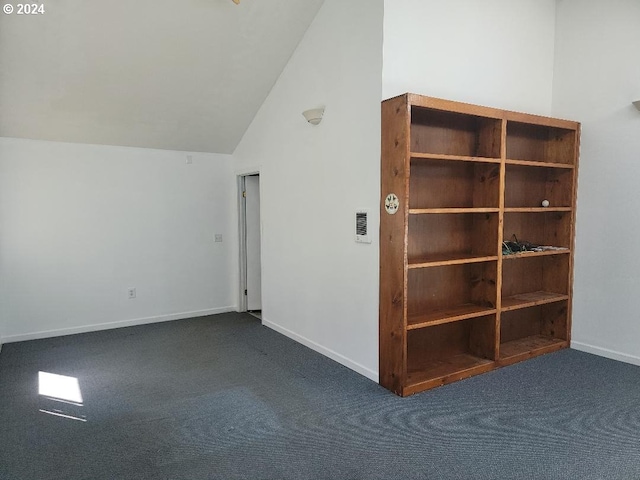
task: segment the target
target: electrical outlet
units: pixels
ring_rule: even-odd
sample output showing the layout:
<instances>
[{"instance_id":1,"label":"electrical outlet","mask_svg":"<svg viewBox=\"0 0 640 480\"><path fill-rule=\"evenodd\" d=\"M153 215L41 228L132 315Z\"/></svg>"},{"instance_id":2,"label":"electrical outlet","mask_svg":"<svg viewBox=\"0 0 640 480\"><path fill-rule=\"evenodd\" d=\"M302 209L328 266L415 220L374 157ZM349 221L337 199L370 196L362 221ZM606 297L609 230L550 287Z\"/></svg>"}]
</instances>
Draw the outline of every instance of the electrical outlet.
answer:
<instances>
[{"instance_id":1,"label":"electrical outlet","mask_svg":"<svg viewBox=\"0 0 640 480\"><path fill-rule=\"evenodd\" d=\"M223 242L223 238L222 234L214 234L214 241L217 242Z\"/></svg>"},{"instance_id":2,"label":"electrical outlet","mask_svg":"<svg viewBox=\"0 0 640 480\"><path fill-rule=\"evenodd\" d=\"M136 298L136 288L131 288L129 289L128 290L128 297L129 299L133 299Z\"/></svg>"},{"instance_id":3,"label":"electrical outlet","mask_svg":"<svg viewBox=\"0 0 640 480\"><path fill-rule=\"evenodd\" d=\"M187 155L186 158L186 164L192 164L193 162L193 160L192 155Z\"/></svg>"}]
</instances>

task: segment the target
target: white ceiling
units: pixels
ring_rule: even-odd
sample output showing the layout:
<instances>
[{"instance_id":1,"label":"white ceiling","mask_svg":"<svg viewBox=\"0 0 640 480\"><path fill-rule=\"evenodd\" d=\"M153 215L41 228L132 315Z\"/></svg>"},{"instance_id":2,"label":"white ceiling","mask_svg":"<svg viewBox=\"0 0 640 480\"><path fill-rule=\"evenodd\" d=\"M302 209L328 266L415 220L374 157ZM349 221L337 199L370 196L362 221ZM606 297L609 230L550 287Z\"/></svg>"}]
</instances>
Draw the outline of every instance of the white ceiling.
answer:
<instances>
[{"instance_id":1,"label":"white ceiling","mask_svg":"<svg viewBox=\"0 0 640 480\"><path fill-rule=\"evenodd\" d=\"M324 0L242 0L239 6L229 0L56 0L44 2L46 12L41 15L0 14L0 136L178 150L229 153L233 151L320 7Z\"/></svg>"}]
</instances>

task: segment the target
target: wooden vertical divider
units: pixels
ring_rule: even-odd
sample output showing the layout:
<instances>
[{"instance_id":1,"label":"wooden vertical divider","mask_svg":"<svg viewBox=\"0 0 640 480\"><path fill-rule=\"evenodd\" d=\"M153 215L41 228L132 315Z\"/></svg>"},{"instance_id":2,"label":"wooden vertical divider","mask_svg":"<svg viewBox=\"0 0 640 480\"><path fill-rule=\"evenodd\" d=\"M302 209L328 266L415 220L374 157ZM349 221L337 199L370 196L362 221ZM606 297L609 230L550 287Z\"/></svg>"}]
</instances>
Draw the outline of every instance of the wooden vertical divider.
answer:
<instances>
[{"instance_id":1,"label":"wooden vertical divider","mask_svg":"<svg viewBox=\"0 0 640 480\"><path fill-rule=\"evenodd\" d=\"M506 157L507 123L503 117L501 124L500 137L500 157L501 161L500 166L499 201L498 243L497 247L498 255L497 269L498 273L497 286L497 300L496 305L497 311L496 315L495 338L495 360L499 360L500 350L501 320L502 297L503 285L503 270L502 247L504 239L504 222L505 190L506 168L505 161Z\"/></svg>"},{"instance_id":2,"label":"wooden vertical divider","mask_svg":"<svg viewBox=\"0 0 640 480\"><path fill-rule=\"evenodd\" d=\"M575 228L577 199L578 177L579 156L581 132L581 125L577 124L575 132L575 136L573 156L574 161L572 189L572 204L573 208L571 212L571 222L570 220L571 231L570 235L571 241L570 248L573 253L575 249ZM573 297L573 283L574 261L574 256L572 252L569 258L568 279L568 295L571 300ZM572 317L572 302L569 300L567 308L566 335L566 339L570 346L571 337Z\"/></svg>"},{"instance_id":3,"label":"wooden vertical divider","mask_svg":"<svg viewBox=\"0 0 640 480\"><path fill-rule=\"evenodd\" d=\"M381 385L401 395L402 387L406 381L407 357L406 319L407 291L407 232L409 164L409 138L410 122L409 107L406 94L382 104L382 139L380 236L380 297L379 376ZM398 197L399 207L394 214L386 213L385 200L390 193Z\"/></svg>"}]
</instances>

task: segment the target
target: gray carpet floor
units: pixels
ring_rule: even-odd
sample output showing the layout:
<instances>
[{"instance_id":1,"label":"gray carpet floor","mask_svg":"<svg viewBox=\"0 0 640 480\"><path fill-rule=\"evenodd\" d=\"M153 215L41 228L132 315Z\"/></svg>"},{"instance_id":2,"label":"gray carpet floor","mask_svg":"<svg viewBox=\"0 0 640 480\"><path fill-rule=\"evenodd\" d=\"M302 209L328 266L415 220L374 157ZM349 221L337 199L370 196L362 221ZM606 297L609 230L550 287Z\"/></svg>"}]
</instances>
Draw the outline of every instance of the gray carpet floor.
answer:
<instances>
[{"instance_id":1,"label":"gray carpet floor","mask_svg":"<svg viewBox=\"0 0 640 480\"><path fill-rule=\"evenodd\" d=\"M640 368L568 349L404 399L399 398L369 380L267 328L249 314L228 314L5 345L0 355L0 480L90 479L444 479L640 479ZM83 405L56 403L38 394L38 375L40 371L78 378ZM41 412L63 412L64 417Z\"/></svg>"}]
</instances>

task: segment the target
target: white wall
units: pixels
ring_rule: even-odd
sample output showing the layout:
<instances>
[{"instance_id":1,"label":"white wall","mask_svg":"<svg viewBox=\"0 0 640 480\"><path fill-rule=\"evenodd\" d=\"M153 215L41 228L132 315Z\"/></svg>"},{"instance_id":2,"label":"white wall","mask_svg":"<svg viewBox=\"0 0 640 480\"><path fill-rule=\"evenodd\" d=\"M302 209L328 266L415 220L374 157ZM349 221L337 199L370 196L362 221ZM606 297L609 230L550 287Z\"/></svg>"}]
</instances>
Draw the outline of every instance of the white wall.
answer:
<instances>
[{"instance_id":1,"label":"white wall","mask_svg":"<svg viewBox=\"0 0 640 480\"><path fill-rule=\"evenodd\" d=\"M237 241L237 229L233 219L235 192L232 158L228 155L192 153L193 164L186 165L186 152L181 152L0 138L0 300L4 342L228 311L237 305L237 289L230 282L238 261L231 254ZM128 299L126 290L131 287L137 288L137 299ZM213 243L213 233L223 233L224 243Z\"/></svg>"},{"instance_id":2,"label":"white wall","mask_svg":"<svg viewBox=\"0 0 640 480\"><path fill-rule=\"evenodd\" d=\"M640 65L637 60L640 47L640 3L636 0L563 0L558 3L558 23L553 110L554 115L573 118L582 122L582 133L579 175L572 347L640 364L640 323L637 318L640 307L640 258L636 253L635 242L640 236L640 196L637 191L640 174L640 113L630 103L640 98Z\"/></svg>"},{"instance_id":3,"label":"white wall","mask_svg":"<svg viewBox=\"0 0 640 480\"><path fill-rule=\"evenodd\" d=\"M409 92L507 109L549 115L551 107L554 52L555 0L384 0L384 33L383 99Z\"/></svg>"},{"instance_id":4,"label":"white wall","mask_svg":"<svg viewBox=\"0 0 640 480\"><path fill-rule=\"evenodd\" d=\"M238 172L251 171L259 166L261 178L263 320L265 324L376 380L378 368L378 264L380 120L383 0L326 0L279 79L234 153ZM369 208L373 244L355 244L355 210L362 207ZM307 124L300 112L326 104L324 119L318 127Z\"/></svg>"}]
</instances>

